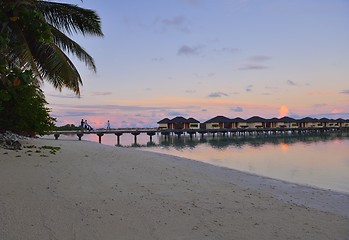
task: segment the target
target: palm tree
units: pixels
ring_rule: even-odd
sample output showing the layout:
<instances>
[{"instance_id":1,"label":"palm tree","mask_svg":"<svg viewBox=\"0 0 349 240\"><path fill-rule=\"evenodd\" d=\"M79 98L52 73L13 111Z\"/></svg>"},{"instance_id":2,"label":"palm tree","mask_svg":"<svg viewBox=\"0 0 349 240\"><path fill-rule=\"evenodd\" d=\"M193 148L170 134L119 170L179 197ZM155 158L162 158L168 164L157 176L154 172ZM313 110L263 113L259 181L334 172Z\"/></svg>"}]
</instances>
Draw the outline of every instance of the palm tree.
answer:
<instances>
[{"instance_id":1,"label":"palm tree","mask_svg":"<svg viewBox=\"0 0 349 240\"><path fill-rule=\"evenodd\" d=\"M103 36L100 19L98 15L92 10L81 8L76 5L39 0L0 0L0 57L7 66L7 69L15 66L25 70L31 70L35 75L39 81L45 80L51 83L56 89L60 90L64 87L71 89L78 95L80 94L80 86L82 82L81 76L67 54L71 54L75 56L93 71L97 71L93 58L77 43L66 35L79 34L97 36ZM0 77L4 83L6 76L2 68L0 68Z\"/></svg>"}]
</instances>

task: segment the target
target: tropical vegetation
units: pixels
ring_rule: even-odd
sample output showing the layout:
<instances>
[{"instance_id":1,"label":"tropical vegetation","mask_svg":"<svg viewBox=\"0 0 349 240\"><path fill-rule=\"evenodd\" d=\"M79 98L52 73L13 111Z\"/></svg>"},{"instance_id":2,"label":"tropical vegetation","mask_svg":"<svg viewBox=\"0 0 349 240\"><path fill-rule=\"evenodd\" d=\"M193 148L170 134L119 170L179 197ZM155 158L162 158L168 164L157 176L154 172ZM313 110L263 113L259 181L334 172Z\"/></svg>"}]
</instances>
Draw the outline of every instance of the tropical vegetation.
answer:
<instances>
[{"instance_id":1,"label":"tropical vegetation","mask_svg":"<svg viewBox=\"0 0 349 240\"><path fill-rule=\"evenodd\" d=\"M49 127L53 120L49 115L49 109L45 108L46 100L39 86L43 80L50 83L57 89L67 88L79 95L82 82L81 76L68 55L72 55L86 64L93 71L97 71L93 58L77 43L67 36L77 34L99 36L103 36L100 19L98 15L92 10L82 8L71 4L37 0L0 0L0 120L0 129L14 128L20 133L23 128L14 124L26 115L39 115L44 112L46 117L37 119L33 116L29 119L41 122ZM26 124L26 130L40 131L41 127L38 128L30 124ZM31 108L31 111L25 111L25 107L32 106L28 103L34 104L38 108Z\"/></svg>"},{"instance_id":2,"label":"tropical vegetation","mask_svg":"<svg viewBox=\"0 0 349 240\"><path fill-rule=\"evenodd\" d=\"M63 126L54 126L53 130L60 131L68 131L81 130L81 126L76 126L73 124L67 124Z\"/></svg>"},{"instance_id":3,"label":"tropical vegetation","mask_svg":"<svg viewBox=\"0 0 349 240\"><path fill-rule=\"evenodd\" d=\"M37 134L43 134L52 129L56 120L50 116L50 109L46 107L47 102L46 102L45 97L42 91L35 82L33 75L30 71L21 72L18 69L18 74L10 74L8 77L10 81L5 88L0 81L0 128L6 130L29 136L34 136Z\"/></svg>"}]
</instances>

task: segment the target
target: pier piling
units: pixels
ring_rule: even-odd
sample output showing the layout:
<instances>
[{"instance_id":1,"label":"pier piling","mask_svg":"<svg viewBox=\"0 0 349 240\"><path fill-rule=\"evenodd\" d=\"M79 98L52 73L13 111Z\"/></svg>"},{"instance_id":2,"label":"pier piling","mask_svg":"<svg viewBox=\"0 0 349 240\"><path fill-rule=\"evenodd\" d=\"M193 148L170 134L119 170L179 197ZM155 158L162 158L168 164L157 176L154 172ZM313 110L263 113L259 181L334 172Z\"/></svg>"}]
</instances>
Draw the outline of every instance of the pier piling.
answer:
<instances>
[{"instance_id":1,"label":"pier piling","mask_svg":"<svg viewBox=\"0 0 349 240\"><path fill-rule=\"evenodd\" d=\"M114 134L117 136L117 145L120 146L120 136L124 134L122 132L118 132Z\"/></svg>"},{"instance_id":2,"label":"pier piling","mask_svg":"<svg viewBox=\"0 0 349 240\"><path fill-rule=\"evenodd\" d=\"M83 133L77 133L78 138L81 142L81 139L83 135Z\"/></svg>"},{"instance_id":3,"label":"pier piling","mask_svg":"<svg viewBox=\"0 0 349 240\"><path fill-rule=\"evenodd\" d=\"M130 133L134 136L134 144L137 144L137 136L141 133L137 131L135 132Z\"/></svg>"},{"instance_id":4,"label":"pier piling","mask_svg":"<svg viewBox=\"0 0 349 240\"><path fill-rule=\"evenodd\" d=\"M101 143L102 135L103 137L104 133L97 133L97 134L99 138L99 143Z\"/></svg>"},{"instance_id":5,"label":"pier piling","mask_svg":"<svg viewBox=\"0 0 349 240\"><path fill-rule=\"evenodd\" d=\"M59 140L58 139L60 135L59 133L56 133L54 134L55 140Z\"/></svg>"},{"instance_id":6,"label":"pier piling","mask_svg":"<svg viewBox=\"0 0 349 240\"><path fill-rule=\"evenodd\" d=\"M155 132L147 132L147 134L150 138L150 142L152 142L152 138L155 134Z\"/></svg>"}]
</instances>

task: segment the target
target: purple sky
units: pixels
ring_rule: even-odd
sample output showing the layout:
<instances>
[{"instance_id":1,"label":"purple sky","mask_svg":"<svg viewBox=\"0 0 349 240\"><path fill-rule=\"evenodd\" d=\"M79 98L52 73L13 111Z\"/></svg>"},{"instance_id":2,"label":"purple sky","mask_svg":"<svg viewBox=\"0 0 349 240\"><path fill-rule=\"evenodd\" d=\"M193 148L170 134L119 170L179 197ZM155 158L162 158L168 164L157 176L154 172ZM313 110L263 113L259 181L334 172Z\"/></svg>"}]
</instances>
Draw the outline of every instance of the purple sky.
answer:
<instances>
[{"instance_id":1,"label":"purple sky","mask_svg":"<svg viewBox=\"0 0 349 240\"><path fill-rule=\"evenodd\" d=\"M336 118L340 117L349 118L349 1L344 0L166 0L98 1L87 0L65 1L96 10L102 20L104 38L73 36L94 58L97 66L97 73L92 73L81 63L75 62L83 78L84 83L80 99L68 90L56 91L48 83L44 83L44 90L53 115L58 119L57 125L69 123L79 124L81 118L87 119L94 127L103 127L109 118L113 127L155 127L157 121L165 117L173 118L178 115L196 118L203 121L218 115L247 118L256 115L271 117L287 115L294 117L310 116Z\"/></svg>"}]
</instances>

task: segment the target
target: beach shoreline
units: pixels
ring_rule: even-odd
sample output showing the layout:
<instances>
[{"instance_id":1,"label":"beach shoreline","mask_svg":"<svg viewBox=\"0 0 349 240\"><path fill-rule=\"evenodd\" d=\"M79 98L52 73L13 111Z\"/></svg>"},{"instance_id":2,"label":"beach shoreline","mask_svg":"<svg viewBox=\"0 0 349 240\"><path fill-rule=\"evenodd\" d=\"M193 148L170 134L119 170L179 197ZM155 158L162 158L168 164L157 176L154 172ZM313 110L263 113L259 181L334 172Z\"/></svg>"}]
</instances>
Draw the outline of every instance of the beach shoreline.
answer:
<instances>
[{"instance_id":1,"label":"beach shoreline","mask_svg":"<svg viewBox=\"0 0 349 240\"><path fill-rule=\"evenodd\" d=\"M215 173L225 180L232 182L239 183L239 186L246 188L250 188L258 191L267 192L274 197L284 201L292 202L296 204L314 208L324 211L330 212L344 216L349 218L349 193L330 189L326 189L315 186L297 183L295 183L256 174L223 166L220 166L196 160L153 151L147 151L147 149L138 149L141 151L150 152L162 155L166 157L174 158L180 161L184 161L191 162L203 171L217 172ZM224 176L220 174L224 172Z\"/></svg>"},{"instance_id":2,"label":"beach shoreline","mask_svg":"<svg viewBox=\"0 0 349 240\"><path fill-rule=\"evenodd\" d=\"M0 148L0 219L3 226L0 230L0 238L5 239L205 239L349 239L349 194L314 188L285 182L178 157L136 149L115 147L84 141L29 139L22 142L24 147L18 152Z\"/></svg>"}]
</instances>

